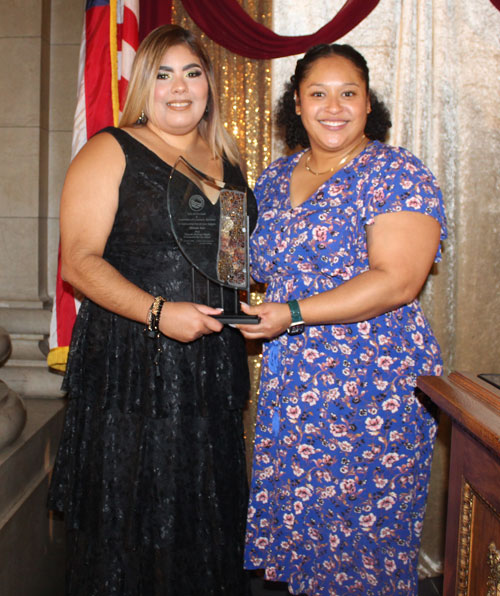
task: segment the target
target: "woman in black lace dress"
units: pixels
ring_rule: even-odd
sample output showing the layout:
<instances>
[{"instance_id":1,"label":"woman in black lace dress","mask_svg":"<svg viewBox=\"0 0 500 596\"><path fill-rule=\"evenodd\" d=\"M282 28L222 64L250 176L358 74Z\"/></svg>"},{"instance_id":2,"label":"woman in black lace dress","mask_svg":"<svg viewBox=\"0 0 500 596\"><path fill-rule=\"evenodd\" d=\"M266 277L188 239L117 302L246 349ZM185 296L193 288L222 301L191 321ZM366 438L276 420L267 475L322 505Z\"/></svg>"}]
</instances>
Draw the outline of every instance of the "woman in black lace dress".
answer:
<instances>
[{"instance_id":1,"label":"woman in black lace dress","mask_svg":"<svg viewBox=\"0 0 500 596\"><path fill-rule=\"evenodd\" d=\"M166 202L168 180L172 165L180 154L198 169L216 178L246 186L234 141L225 133L219 114L212 68L206 53L193 36L181 27L166 25L149 34L137 52L120 128L108 128L93 137L75 158L68 171L61 203L62 276L85 295L74 329L64 387L70 393L65 425L51 484L49 506L64 513L68 531L67 595L123 596L236 596L248 594L248 581L241 564L247 493L242 420L242 410L250 388L244 341L238 330L222 324L210 315L219 313L217 302L193 303L191 268L178 248L169 224ZM157 323L160 331L159 343L143 331ZM250 219L255 221L255 204L252 192L247 193Z\"/></svg>"}]
</instances>

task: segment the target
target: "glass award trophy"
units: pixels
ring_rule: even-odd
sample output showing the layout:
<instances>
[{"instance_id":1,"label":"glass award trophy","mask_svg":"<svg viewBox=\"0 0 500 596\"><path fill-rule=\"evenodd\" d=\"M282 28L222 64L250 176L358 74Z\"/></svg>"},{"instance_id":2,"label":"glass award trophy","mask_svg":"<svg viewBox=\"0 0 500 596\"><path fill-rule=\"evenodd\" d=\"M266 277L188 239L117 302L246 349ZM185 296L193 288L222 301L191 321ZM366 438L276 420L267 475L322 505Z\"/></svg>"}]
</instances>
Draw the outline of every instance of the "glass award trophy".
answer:
<instances>
[{"instance_id":1,"label":"glass award trophy","mask_svg":"<svg viewBox=\"0 0 500 596\"><path fill-rule=\"evenodd\" d=\"M240 307L240 292L245 292L249 297L249 258L248 249L249 229L246 188L214 179L193 167L182 156L177 159L170 176L167 192L167 205L173 234L180 250L191 266L191 282L192 301L222 308L223 312L215 317L225 324L257 324L260 319L256 316L243 314Z\"/></svg>"}]
</instances>

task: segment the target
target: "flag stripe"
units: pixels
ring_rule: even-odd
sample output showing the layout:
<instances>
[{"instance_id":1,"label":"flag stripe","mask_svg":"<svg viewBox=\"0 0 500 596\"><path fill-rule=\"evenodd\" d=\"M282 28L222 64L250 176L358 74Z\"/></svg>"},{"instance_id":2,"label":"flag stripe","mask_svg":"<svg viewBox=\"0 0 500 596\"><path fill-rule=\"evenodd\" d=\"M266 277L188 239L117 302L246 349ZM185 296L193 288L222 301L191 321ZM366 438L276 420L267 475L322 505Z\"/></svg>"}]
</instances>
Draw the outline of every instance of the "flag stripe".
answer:
<instances>
[{"instance_id":1,"label":"flag stripe","mask_svg":"<svg viewBox=\"0 0 500 596\"><path fill-rule=\"evenodd\" d=\"M109 2L107 6L98 6L89 9L86 14L86 45L85 68L85 98L86 120L86 138L88 139L102 128L113 124L113 113L111 99L111 68L109 30L110 13Z\"/></svg>"},{"instance_id":2,"label":"flag stripe","mask_svg":"<svg viewBox=\"0 0 500 596\"><path fill-rule=\"evenodd\" d=\"M74 121L72 151L72 159L90 137L103 128L110 125L117 125L120 107L123 107L133 60L138 44L139 10L139 0L87 0L80 51L78 95ZM59 254L55 296L50 329L50 350L47 360L49 367L59 370L65 369L72 330L80 304L72 287L61 279Z\"/></svg>"}]
</instances>

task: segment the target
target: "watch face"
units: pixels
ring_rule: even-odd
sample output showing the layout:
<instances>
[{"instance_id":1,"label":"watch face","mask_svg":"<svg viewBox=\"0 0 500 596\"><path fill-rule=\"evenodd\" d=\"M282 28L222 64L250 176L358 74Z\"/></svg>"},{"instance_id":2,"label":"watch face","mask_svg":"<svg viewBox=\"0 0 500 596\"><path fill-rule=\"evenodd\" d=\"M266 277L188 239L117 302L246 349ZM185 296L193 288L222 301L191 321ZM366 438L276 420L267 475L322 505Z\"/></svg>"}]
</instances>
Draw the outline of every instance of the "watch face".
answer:
<instances>
[{"instance_id":1,"label":"watch face","mask_svg":"<svg viewBox=\"0 0 500 596\"><path fill-rule=\"evenodd\" d=\"M304 323L300 323L292 324L287 330L288 334L291 335L295 335L303 333L305 327Z\"/></svg>"}]
</instances>

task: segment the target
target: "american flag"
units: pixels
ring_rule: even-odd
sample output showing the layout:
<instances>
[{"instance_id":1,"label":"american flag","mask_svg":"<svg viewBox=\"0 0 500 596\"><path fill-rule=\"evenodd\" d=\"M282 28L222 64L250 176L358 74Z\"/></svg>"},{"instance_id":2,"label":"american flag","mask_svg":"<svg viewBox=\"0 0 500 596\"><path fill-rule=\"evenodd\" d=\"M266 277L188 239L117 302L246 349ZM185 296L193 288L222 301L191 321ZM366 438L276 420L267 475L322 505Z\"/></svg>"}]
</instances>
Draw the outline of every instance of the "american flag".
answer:
<instances>
[{"instance_id":1,"label":"american flag","mask_svg":"<svg viewBox=\"0 0 500 596\"><path fill-rule=\"evenodd\" d=\"M87 0L80 52L78 84L78 98L74 121L72 148L73 158L91 136L106 126L117 125L120 111L123 106L132 64L138 46L139 24L139 0ZM48 366L57 370L65 370L72 330L80 303L71 286L61 279L59 258L54 304L52 314L49 343L50 351L47 358Z\"/></svg>"}]
</instances>

